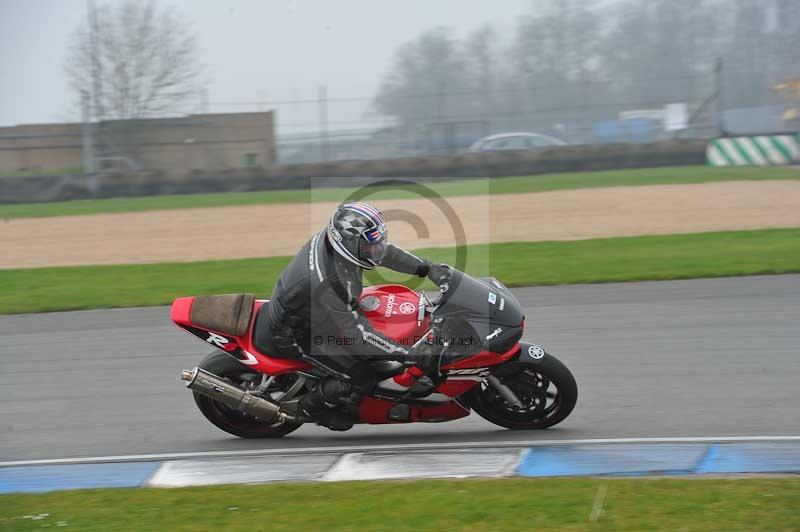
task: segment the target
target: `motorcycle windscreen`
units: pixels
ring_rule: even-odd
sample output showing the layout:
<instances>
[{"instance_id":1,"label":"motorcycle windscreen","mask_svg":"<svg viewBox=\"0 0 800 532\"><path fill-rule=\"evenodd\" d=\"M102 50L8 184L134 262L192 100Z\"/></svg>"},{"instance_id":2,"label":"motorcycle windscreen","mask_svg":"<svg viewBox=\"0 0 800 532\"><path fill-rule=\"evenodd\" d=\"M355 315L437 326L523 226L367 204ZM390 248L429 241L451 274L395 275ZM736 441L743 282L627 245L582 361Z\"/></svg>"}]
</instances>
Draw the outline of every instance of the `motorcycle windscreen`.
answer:
<instances>
[{"instance_id":1,"label":"motorcycle windscreen","mask_svg":"<svg viewBox=\"0 0 800 532\"><path fill-rule=\"evenodd\" d=\"M453 347L460 346L465 354L473 354L482 350L497 352L504 352L511 348L521 338L524 315L517 299L505 286L494 278L477 279L454 269L448 290L443 296L433 316L444 319L443 333L453 341Z\"/></svg>"}]
</instances>

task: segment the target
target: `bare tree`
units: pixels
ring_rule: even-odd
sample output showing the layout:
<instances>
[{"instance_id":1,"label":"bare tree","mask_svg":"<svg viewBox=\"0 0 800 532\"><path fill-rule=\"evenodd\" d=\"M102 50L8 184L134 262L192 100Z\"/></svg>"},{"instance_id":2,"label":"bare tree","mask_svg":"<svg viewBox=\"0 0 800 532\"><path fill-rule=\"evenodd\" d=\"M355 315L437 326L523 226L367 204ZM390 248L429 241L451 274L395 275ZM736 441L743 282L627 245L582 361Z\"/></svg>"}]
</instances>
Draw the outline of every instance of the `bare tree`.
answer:
<instances>
[{"instance_id":1,"label":"bare tree","mask_svg":"<svg viewBox=\"0 0 800 532\"><path fill-rule=\"evenodd\" d=\"M448 92L464 88L465 76L462 57L457 47L457 42L446 28L439 27L425 32L414 40L402 46L396 54L393 66L384 79L375 100L377 110L389 116L395 116L404 124L412 124L427 121L443 121L453 114L452 102L448 102Z\"/></svg>"},{"instance_id":2,"label":"bare tree","mask_svg":"<svg viewBox=\"0 0 800 532\"><path fill-rule=\"evenodd\" d=\"M130 119L146 118L176 112L181 106L200 94L200 72L195 41L179 14L171 9L159 9L154 0L145 1L127 0L117 6L102 5L94 8L91 1L88 21L76 30L68 51L66 70L72 87L78 95L85 91L92 95L92 115L97 120Z\"/></svg>"},{"instance_id":3,"label":"bare tree","mask_svg":"<svg viewBox=\"0 0 800 532\"><path fill-rule=\"evenodd\" d=\"M718 58L724 59L722 101L724 108L760 106L782 103L780 93L773 88L800 76L800 0L536 0L529 12L517 18L515 34L503 40L487 25L458 40L448 29L430 29L398 50L373 103L377 112L394 117L410 132L429 122L485 122L495 131L530 130L553 134L571 142L591 142L597 138L595 131L627 111L660 110L667 103L686 102L691 112L708 115L713 107L708 104L717 93L715 66Z\"/></svg>"},{"instance_id":4,"label":"bare tree","mask_svg":"<svg viewBox=\"0 0 800 532\"><path fill-rule=\"evenodd\" d=\"M479 117L487 117L489 123L494 112L494 99L493 94L498 74L498 53L497 45L498 35L491 26L486 24L472 32L466 37L464 44L464 61L466 69L467 85L469 91L467 100L462 106L474 116Z\"/></svg>"}]
</instances>

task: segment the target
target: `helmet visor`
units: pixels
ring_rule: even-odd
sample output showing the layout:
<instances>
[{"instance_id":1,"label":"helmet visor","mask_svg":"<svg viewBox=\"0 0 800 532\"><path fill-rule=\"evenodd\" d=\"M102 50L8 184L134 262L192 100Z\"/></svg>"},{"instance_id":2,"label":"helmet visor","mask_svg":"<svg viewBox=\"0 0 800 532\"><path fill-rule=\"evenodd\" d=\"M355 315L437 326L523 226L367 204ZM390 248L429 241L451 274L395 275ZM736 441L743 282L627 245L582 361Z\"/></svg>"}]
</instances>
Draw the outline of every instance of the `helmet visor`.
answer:
<instances>
[{"instance_id":1,"label":"helmet visor","mask_svg":"<svg viewBox=\"0 0 800 532\"><path fill-rule=\"evenodd\" d=\"M363 234L364 238L359 241L359 258L377 266L381 264L386 254L388 241L385 233L385 229L368 231Z\"/></svg>"}]
</instances>

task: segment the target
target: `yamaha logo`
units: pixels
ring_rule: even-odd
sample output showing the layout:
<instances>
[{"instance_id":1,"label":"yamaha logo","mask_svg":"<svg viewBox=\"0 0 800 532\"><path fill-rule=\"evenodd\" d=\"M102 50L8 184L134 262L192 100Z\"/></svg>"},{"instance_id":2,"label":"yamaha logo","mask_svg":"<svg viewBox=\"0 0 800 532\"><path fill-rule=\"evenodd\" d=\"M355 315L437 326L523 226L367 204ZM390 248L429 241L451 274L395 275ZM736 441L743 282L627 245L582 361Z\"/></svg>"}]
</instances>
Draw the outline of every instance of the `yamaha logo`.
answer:
<instances>
[{"instance_id":1,"label":"yamaha logo","mask_svg":"<svg viewBox=\"0 0 800 532\"><path fill-rule=\"evenodd\" d=\"M402 314L412 314L415 312L416 308L414 304L409 302L402 302L404 303L400 304L399 309Z\"/></svg>"},{"instance_id":2,"label":"yamaha logo","mask_svg":"<svg viewBox=\"0 0 800 532\"><path fill-rule=\"evenodd\" d=\"M544 350L540 347L535 345L528 346L528 353L531 358L538 360L543 358L545 354Z\"/></svg>"}]
</instances>

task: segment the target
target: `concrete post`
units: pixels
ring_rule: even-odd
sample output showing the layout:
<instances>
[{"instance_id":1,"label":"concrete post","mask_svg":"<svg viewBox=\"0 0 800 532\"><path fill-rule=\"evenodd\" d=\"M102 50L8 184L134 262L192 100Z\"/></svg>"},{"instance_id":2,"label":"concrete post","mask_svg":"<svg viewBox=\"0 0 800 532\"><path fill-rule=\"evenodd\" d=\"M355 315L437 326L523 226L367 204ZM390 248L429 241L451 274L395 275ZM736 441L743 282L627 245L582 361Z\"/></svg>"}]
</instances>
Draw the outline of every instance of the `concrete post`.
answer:
<instances>
[{"instance_id":1,"label":"concrete post","mask_svg":"<svg viewBox=\"0 0 800 532\"><path fill-rule=\"evenodd\" d=\"M97 184L94 163L94 152L90 107L90 96L87 90L81 91L82 122L81 126L82 134L82 163L84 176L88 177L88 185L93 194L96 192Z\"/></svg>"}]
</instances>

